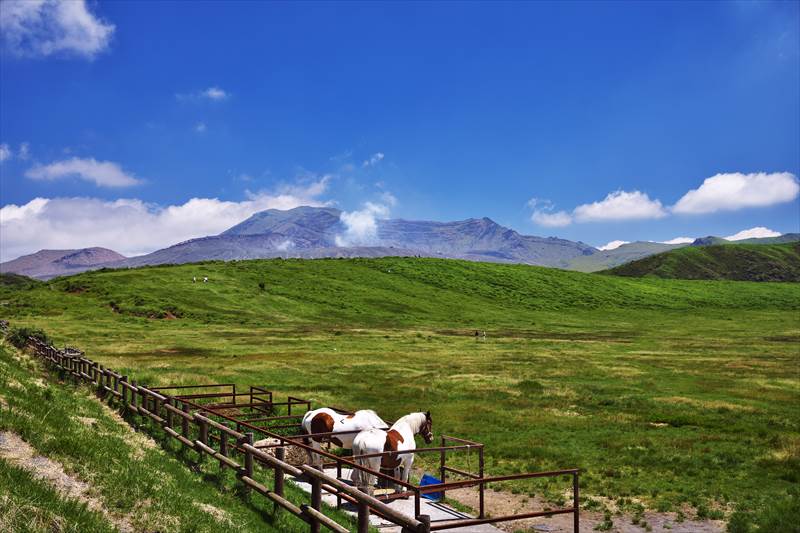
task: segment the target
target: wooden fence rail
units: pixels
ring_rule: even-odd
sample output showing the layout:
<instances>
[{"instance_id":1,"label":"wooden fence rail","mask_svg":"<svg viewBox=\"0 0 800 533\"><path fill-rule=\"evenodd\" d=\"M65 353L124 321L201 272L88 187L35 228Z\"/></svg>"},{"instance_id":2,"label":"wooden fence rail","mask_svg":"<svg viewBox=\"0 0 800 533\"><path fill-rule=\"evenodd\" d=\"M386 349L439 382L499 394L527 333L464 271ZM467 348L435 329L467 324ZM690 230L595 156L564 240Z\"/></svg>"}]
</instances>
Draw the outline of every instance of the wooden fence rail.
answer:
<instances>
[{"instance_id":1,"label":"wooden fence rail","mask_svg":"<svg viewBox=\"0 0 800 533\"><path fill-rule=\"evenodd\" d=\"M30 336L29 343L38 357L65 376L71 376L75 382L84 382L93 386L101 397L116 401L121 409L151 420L168 435L203 457L208 456L219 462L220 468L229 468L235 471L238 479L246 489L264 496L274 503L276 508L290 513L309 524L309 532L318 533L321 527L339 533L350 531L325 514L322 504L322 491L328 492L356 506L358 513L355 523L358 533L366 533L369 529L369 515L374 513L401 527L404 533L427 533L431 531L430 519L426 514L413 518L396 511L381 501L337 479L307 465L296 467L284 461L285 447L276 447L274 456L253 446L253 433L242 433L191 410L187 403L177 401L174 397L162 394L158 388L150 389L113 370L106 368L87 358L78 350L68 348L61 350ZM312 488L309 503L297 505L286 498L284 488L284 476L309 480ZM273 471L272 488L256 480L255 471L256 464ZM252 387L248 394L257 402L260 398L255 396L268 391ZM305 400L289 397L288 407L308 404ZM8 322L0 323L0 330L7 332Z\"/></svg>"}]
</instances>

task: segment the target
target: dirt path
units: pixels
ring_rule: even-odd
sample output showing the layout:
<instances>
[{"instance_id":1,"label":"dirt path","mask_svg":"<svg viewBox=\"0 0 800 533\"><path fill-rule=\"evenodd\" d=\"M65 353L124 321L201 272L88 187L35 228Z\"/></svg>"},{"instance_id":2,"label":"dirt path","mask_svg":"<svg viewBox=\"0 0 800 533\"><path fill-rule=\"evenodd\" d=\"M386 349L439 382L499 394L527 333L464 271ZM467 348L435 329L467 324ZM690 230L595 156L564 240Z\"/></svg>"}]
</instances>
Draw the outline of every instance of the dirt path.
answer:
<instances>
[{"instance_id":1,"label":"dirt path","mask_svg":"<svg viewBox=\"0 0 800 533\"><path fill-rule=\"evenodd\" d=\"M676 521L676 513L667 513L645 512L642 519L651 527L653 532L676 533L721 533L725 531L725 522L708 520L700 521L692 520ZM500 516L540 510L554 506L536 497L532 498L505 492L497 492L488 489L485 493L485 508L492 516ZM573 515L558 515L548 518L536 518L496 524L498 528L508 532L521 531L533 531L545 533L571 533L573 529ZM644 525L632 525L632 515L612 515L613 527L607 531L623 533L643 533L647 531ZM460 489L447 492L447 497L455 500L474 509L478 508L478 491L474 489ZM595 527L604 521L602 513L582 510L580 514L581 532L593 533Z\"/></svg>"},{"instance_id":2,"label":"dirt path","mask_svg":"<svg viewBox=\"0 0 800 533\"><path fill-rule=\"evenodd\" d=\"M37 454L35 449L13 432L0 432L0 456L14 465L28 470L37 478L47 482L66 498L76 499L86 504L89 509L102 513L106 519L119 529L123 533L133 533L135 529L127 518L112 514L105 508L101 500L91 495L91 489L90 485L65 472L63 467L60 463Z\"/></svg>"}]
</instances>

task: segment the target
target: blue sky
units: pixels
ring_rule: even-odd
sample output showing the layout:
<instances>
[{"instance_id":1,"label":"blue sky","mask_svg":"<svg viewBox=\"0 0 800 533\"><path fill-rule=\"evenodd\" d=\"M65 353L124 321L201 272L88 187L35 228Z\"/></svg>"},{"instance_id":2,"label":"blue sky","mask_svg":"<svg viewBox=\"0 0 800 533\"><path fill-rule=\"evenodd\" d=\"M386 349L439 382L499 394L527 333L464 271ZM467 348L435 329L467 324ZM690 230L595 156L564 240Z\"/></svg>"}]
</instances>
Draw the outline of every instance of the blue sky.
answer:
<instances>
[{"instance_id":1,"label":"blue sky","mask_svg":"<svg viewBox=\"0 0 800 533\"><path fill-rule=\"evenodd\" d=\"M666 240L681 236L730 235L759 225L779 232L800 231L797 177L800 173L800 6L797 2L463 3L69 2L46 1L44 5L4 1L0 10L3 38L0 53L0 216L3 260L41 248L105 245L127 253L142 253L185 238L216 232L258 208L331 204L350 212L415 219L449 220L486 216L526 234L553 235L598 245L614 240Z\"/></svg>"}]
</instances>

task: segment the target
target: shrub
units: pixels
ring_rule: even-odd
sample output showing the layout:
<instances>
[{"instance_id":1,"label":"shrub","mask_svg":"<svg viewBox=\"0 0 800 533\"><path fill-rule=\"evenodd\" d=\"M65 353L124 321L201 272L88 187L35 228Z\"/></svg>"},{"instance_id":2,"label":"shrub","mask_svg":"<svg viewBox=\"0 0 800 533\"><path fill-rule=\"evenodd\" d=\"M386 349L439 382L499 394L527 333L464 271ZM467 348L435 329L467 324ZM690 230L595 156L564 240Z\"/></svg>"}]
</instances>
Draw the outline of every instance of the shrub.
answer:
<instances>
[{"instance_id":1,"label":"shrub","mask_svg":"<svg viewBox=\"0 0 800 533\"><path fill-rule=\"evenodd\" d=\"M785 499L769 503L758 515L756 520L759 526L759 532L771 532L800 533L800 522L798 522L798 516L800 516L800 492L795 490Z\"/></svg>"},{"instance_id":2,"label":"shrub","mask_svg":"<svg viewBox=\"0 0 800 533\"><path fill-rule=\"evenodd\" d=\"M615 526L612 519L611 514L607 509L604 514L603 521L597 524L594 529L597 531L609 531Z\"/></svg>"},{"instance_id":3,"label":"shrub","mask_svg":"<svg viewBox=\"0 0 800 533\"><path fill-rule=\"evenodd\" d=\"M31 337L35 338L45 343L50 344L51 342L46 333L40 329L36 328L20 327L22 328L12 328L7 335L7 340L13 345L18 348L23 348L27 346L30 338Z\"/></svg>"},{"instance_id":4,"label":"shrub","mask_svg":"<svg viewBox=\"0 0 800 533\"><path fill-rule=\"evenodd\" d=\"M730 517L727 526L727 533L752 533L752 520L749 514L741 511L735 511Z\"/></svg>"}]
</instances>

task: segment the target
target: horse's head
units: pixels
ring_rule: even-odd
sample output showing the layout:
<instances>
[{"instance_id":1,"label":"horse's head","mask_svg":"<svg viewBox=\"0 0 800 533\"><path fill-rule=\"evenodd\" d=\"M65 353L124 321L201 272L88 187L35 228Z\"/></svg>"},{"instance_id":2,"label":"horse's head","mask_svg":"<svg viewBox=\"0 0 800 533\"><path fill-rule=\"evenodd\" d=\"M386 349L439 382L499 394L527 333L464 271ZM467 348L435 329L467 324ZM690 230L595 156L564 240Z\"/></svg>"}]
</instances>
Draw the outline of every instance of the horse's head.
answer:
<instances>
[{"instance_id":1,"label":"horse's head","mask_svg":"<svg viewBox=\"0 0 800 533\"><path fill-rule=\"evenodd\" d=\"M419 432L423 437L426 443L429 444L433 441L432 426L432 420L430 411L425 412L425 421L422 425Z\"/></svg>"}]
</instances>

